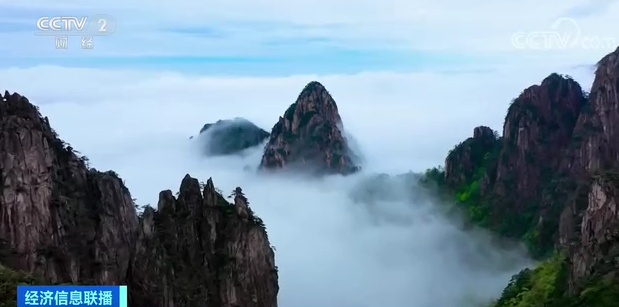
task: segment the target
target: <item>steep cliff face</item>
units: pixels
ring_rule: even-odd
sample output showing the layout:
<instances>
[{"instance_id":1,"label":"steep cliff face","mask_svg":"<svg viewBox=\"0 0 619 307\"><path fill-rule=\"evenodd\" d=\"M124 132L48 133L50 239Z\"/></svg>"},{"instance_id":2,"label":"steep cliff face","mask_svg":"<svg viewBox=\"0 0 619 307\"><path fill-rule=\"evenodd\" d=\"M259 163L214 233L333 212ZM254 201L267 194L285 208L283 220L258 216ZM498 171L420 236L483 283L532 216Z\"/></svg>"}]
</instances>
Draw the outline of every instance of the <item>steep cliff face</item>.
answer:
<instances>
[{"instance_id":1,"label":"steep cliff face","mask_svg":"<svg viewBox=\"0 0 619 307\"><path fill-rule=\"evenodd\" d=\"M616 166L619 155L619 145L617 141L619 137L619 104L619 49L604 57L598 64L590 94L588 107L578 120L576 129L580 143L574 162L591 172L603 168L612 168Z\"/></svg>"},{"instance_id":2,"label":"steep cliff face","mask_svg":"<svg viewBox=\"0 0 619 307\"><path fill-rule=\"evenodd\" d=\"M78 156L73 149L59 139L47 121L25 97L6 92L0 104L0 230L0 262L4 267L32 274L46 283L97 284L129 284L131 306L193 306L262 307L277 306L277 270L263 222L253 214L239 187L235 192L235 204L230 204L214 187L211 179L202 191L198 181L188 176L183 180L178 199L169 191L161 191L158 211L148 207L139 218L129 192L115 172L100 172L88 167L86 158Z\"/></svg>"},{"instance_id":3,"label":"steep cliff face","mask_svg":"<svg viewBox=\"0 0 619 307\"><path fill-rule=\"evenodd\" d=\"M246 119L240 118L225 120L220 120L214 123L205 124L200 131L200 139L205 142L203 149L205 154L210 156L217 155L227 155L237 153L251 147L259 145L269 137L269 133L255 125L255 124Z\"/></svg>"},{"instance_id":4,"label":"steep cliff face","mask_svg":"<svg viewBox=\"0 0 619 307\"><path fill-rule=\"evenodd\" d=\"M449 155L446 161L443 183L447 191L455 194L457 202L463 205L471 219L502 234L525 241L534 255L547 259L536 270L527 270L514 277L495 306L613 306L619 299L619 180L619 49L599 61L590 95L583 94L581 87L572 79L552 74L539 85L528 88L512 103L505 120L502 138L498 147L473 145L483 143L472 138L457 146ZM427 172L425 177L436 178L443 174L439 168ZM481 159L493 155L498 150L498 159Z\"/></svg>"},{"instance_id":5,"label":"steep cliff face","mask_svg":"<svg viewBox=\"0 0 619 307\"><path fill-rule=\"evenodd\" d=\"M252 212L240 187L234 191L234 204L229 204L216 190L210 178L202 190L198 180L187 175L182 181L178 197L176 199L170 190L162 191L159 196L158 211L147 208L142 217L138 244L131 272L130 288L137 293L133 298L134 306L197 306L216 307L220 306L251 307L277 307L278 277L273 254L262 222Z\"/></svg>"},{"instance_id":6,"label":"steep cliff face","mask_svg":"<svg viewBox=\"0 0 619 307\"><path fill-rule=\"evenodd\" d=\"M342 124L336 103L324 86L314 80L304 88L294 104L289 107L272 129L269 141L265 148L260 167L262 169L301 168L307 169L321 173L330 173L349 174L360 170L353 160L353 154L341 129Z\"/></svg>"},{"instance_id":7,"label":"steep cliff face","mask_svg":"<svg viewBox=\"0 0 619 307\"><path fill-rule=\"evenodd\" d=\"M117 176L112 172L103 173L87 169L84 158L79 158L70 147L62 143L51 128L47 118L42 119L36 108L20 95L6 92L3 98L7 100L0 103L0 171L2 183L0 187L0 239L2 243L0 262L9 267L34 273L53 283L68 282L73 283L120 284L126 276L132 247L134 243L138 222L131 196Z\"/></svg>"},{"instance_id":8,"label":"steep cliff face","mask_svg":"<svg viewBox=\"0 0 619 307\"><path fill-rule=\"evenodd\" d=\"M589 104L578 120L575 134L577 145L570 155L566 166L570 169L572 176L579 176L588 179L581 187L585 194L571 202L562 213L560 243L568 252L572 261L570 269L571 281L570 287L573 293L583 286L581 281L592 276L614 276L619 279L619 268L619 211L617 206L619 199L619 126L617 122L619 118L619 49L603 58L598 64L596 75L591 91Z\"/></svg>"},{"instance_id":9,"label":"steep cliff face","mask_svg":"<svg viewBox=\"0 0 619 307\"><path fill-rule=\"evenodd\" d=\"M497 171L498 193L506 194L508 190L515 190L511 184L516 184L515 191L528 201L536 198L543 177L548 177L556 170L559 156L569 142L571 138L580 110L586 101L581 88L577 82L552 73L539 85L535 85L526 89L511 105L506 116L503 133L503 148L501 152Z\"/></svg>"},{"instance_id":10,"label":"steep cliff face","mask_svg":"<svg viewBox=\"0 0 619 307\"><path fill-rule=\"evenodd\" d=\"M543 205L544 191L552 181L560 167L561 157L570 144L578 116L587 101L579 84L572 79L552 73L539 84L527 88L511 104L505 119L502 136L497 138L489 127L476 127L473 137L455 147L448 155L445 165L445 179L447 186L458 194L458 200L466 205L473 220L492 228L507 236L528 240L531 245L536 245L541 253L551 249L554 243L549 240L540 240L538 233L543 229L552 228L556 234L559 213L555 212L553 218L547 218L547 208Z\"/></svg>"},{"instance_id":11,"label":"steep cliff face","mask_svg":"<svg viewBox=\"0 0 619 307\"><path fill-rule=\"evenodd\" d=\"M579 84L573 80L552 73L538 86L533 86L525 90L511 105L505 120L503 135L503 143L497 166L496 183L493 189L494 197L501 200L501 204L494 212L495 223L499 223L509 216L513 216L508 226L519 229L515 236L527 236L527 240L545 250L550 250L554 245L558 223L558 212L549 206L541 195L551 193L548 197L552 198L556 197L552 184L553 180L558 179L561 158L572 143L572 137L576 123L581 110L587 101Z\"/></svg>"}]
</instances>

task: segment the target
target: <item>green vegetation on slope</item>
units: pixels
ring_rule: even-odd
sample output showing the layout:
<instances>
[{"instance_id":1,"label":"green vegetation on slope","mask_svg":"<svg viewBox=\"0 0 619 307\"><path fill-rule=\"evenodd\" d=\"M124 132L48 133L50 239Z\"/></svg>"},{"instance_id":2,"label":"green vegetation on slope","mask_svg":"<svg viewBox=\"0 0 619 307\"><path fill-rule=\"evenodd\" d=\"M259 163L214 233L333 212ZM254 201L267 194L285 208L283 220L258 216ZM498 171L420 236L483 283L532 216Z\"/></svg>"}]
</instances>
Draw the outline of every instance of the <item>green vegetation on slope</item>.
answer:
<instances>
[{"instance_id":1,"label":"green vegetation on slope","mask_svg":"<svg viewBox=\"0 0 619 307\"><path fill-rule=\"evenodd\" d=\"M501 158L501 152L509 155L509 150L500 138L495 135L494 139L487 135L470 138L456 146L448 155L449 175L446 179L444 168L438 167L427 170L421 181L426 184L431 183L436 187L441 197L453 202L463 211L470 222L476 225L490 230L502 236L519 240L525 244L532 255L541 261L536 269L527 269L514 276L500 298L492 307L567 307L603 307L619 293L616 285L609 281L604 281L598 276L594 277L585 285L585 289L580 295L567 297L568 276L566 259L557 252L554 245L559 224L560 214L568 200L576 204L581 203L586 196L590 182L584 180L577 182L568 176L550 171L532 155L526 159L534 165L540 165L540 171L538 197L526 203L520 203L519 195L509 193L499 196L492 191L497 184L509 189L517 184L509 172L501 178L501 182L494 182L497 168ZM517 215L509 212L510 204L519 204L520 211ZM541 206L545 208L544 223L537 223Z\"/></svg>"},{"instance_id":2,"label":"green vegetation on slope","mask_svg":"<svg viewBox=\"0 0 619 307\"><path fill-rule=\"evenodd\" d=\"M535 269L526 269L513 276L511 280L499 299L494 305L494 307L529 307L536 306L543 307L558 306L567 303L563 298L565 292L567 277L567 265L564 256L557 254L543 262ZM566 304L560 307L567 307Z\"/></svg>"},{"instance_id":3,"label":"green vegetation on slope","mask_svg":"<svg viewBox=\"0 0 619 307\"><path fill-rule=\"evenodd\" d=\"M17 285L41 285L42 283L37 279L30 275L23 273L14 271L5 267L0 264L0 307L17 307Z\"/></svg>"},{"instance_id":4,"label":"green vegetation on slope","mask_svg":"<svg viewBox=\"0 0 619 307\"><path fill-rule=\"evenodd\" d=\"M479 140L471 138L457 145L450 153L450 155L459 156L464 155L465 151L472 164L473 169L469 173L462 177L466 180L455 183L445 181L445 170L441 167L437 167L426 170L425 174L422 179L423 183L433 182L441 194L448 195L449 200L456 202L470 220L478 226L490 229L505 236L513 237L512 233L514 229L508 225L494 225L491 220L492 216L492 199L482 196L481 190L482 182L487 174L495 171L501 148L501 143L502 139L497 137L489 144L480 144Z\"/></svg>"},{"instance_id":5,"label":"green vegetation on slope","mask_svg":"<svg viewBox=\"0 0 619 307\"><path fill-rule=\"evenodd\" d=\"M490 230L505 237L515 238L525 243L532 255L541 261L536 268L524 270L514 275L500 297L491 307L607 307L616 306L619 301L619 281L610 277L603 277L605 272L596 273L581 285L577 295L568 295L568 259L554 249L555 236L559 225L560 212L568 201L577 204L585 204L590 183L589 179L582 179L578 182L563 174L550 174L542 170L541 186L541 198L547 211L545 224L540 226L535 223L539 204L535 203L526 206L526 211L517 218L513 216L501 219L492 215L505 199L498 199L488 192L485 196L481 191L484 180L488 181L496 168L501 148L499 138L493 147L486 146L485 151L481 151L472 138L456 146L450 153L458 157L466 153L469 160L474 162L472 171L468 175L461 169L452 170L452 176L461 180L449 181L445 177L445 171L441 166L427 170L421 180L428 187L430 183L437 188L440 197L455 202L473 224ZM619 187L619 179L612 184ZM470 147L477 146L477 150ZM503 178L504 181L511 178Z\"/></svg>"},{"instance_id":6,"label":"green vegetation on slope","mask_svg":"<svg viewBox=\"0 0 619 307\"><path fill-rule=\"evenodd\" d=\"M568 272L568 263L566 258L558 253L554 256L540 263L538 267L532 270L525 269L513 277L499 299L492 307L611 307L615 307L619 301L619 284L616 280L594 276L584 284L584 289L576 296L567 296Z\"/></svg>"}]
</instances>

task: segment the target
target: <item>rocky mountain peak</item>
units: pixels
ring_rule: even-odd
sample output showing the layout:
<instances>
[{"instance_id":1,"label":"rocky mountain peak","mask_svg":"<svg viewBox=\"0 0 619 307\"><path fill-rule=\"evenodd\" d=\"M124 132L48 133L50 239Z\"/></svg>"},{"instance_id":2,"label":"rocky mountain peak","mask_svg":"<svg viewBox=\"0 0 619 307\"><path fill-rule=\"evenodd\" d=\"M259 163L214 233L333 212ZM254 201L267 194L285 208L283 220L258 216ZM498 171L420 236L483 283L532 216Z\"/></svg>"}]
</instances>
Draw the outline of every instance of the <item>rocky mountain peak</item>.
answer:
<instances>
[{"instance_id":1,"label":"rocky mountain peak","mask_svg":"<svg viewBox=\"0 0 619 307\"><path fill-rule=\"evenodd\" d=\"M59 284L130 285L130 306L277 307L278 277L274 257L263 223L251 210L240 188L235 204L228 202L215 187L210 178L205 185L188 175L183 178L177 197L169 190L160 192L156 210L148 206L140 216L136 211L136 205L120 177L113 171L101 172L89 167L87 158L78 155L71 146L59 139L46 118L23 96L6 92L0 103L0 241L0 267L33 275L28 283ZM14 299L0 289L0 298Z\"/></svg>"},{"instance_id":2,"label":"rocky mountain peak","mask_svg":"<svg viewBox=\"0 0 619 307\"><path fill-rule=\"evenodd\" d=\"M583 93L580 85L569 77L552 73L539 84L527 88L510 105L504 124L503 136L496 141L497 146L471 154L473 146L484 132L480 132L454 148L447 156L444 181L446 187L473 222L524 242L533 255L544 260L538 268L523 271L513 277L494 307L538 305L551 306L612 306L619 298L619 159L619 65L619 48L599 60L590 94ZM554 289L541 302L538 298L544 289ZM434 169L426 173L440 179L441 169Z\"/></svg>"},{"instance_id":3,"label":"rocky mountain peak","mask_svg":"<svg viewBox=\"0 0 619 307\"><path fill-rule=\"evenodd\" d=\"M482 164L489 157L485 154L496 149L499 141L496 132L489 127L485 126L479 126L474 128L472 137L459 144L450 151L445 161L445 179L450 185L457 186L465 182L469 181L475 176L479 176L478 171L478 166Z\"/></svg>"},{"instance_id":4,"label":"rocky mountain peak","mask_svg":"<svg viewBox=\"0 0 619 307\"><path fill-rule=\"evenodd\" d=\"M298 113L309 116L314 114L314 113L326 121L338 124L341 124L341 120L337 105L334 99L323 85L315 80L306 85L298 97L295 103L285 112L284 117L289 116L293 116Z\"/></svg>"},{"instance_id":5,"label":"rocky mountain peak","mask_svg":"<svg viewBox=\"0 0 619 307\"><path fill-rule=\"evenodd\" d=\"M265 169L300 168L319 173L330 173L349 174L360 170L353 160L354 154L348 146L348 141L342 131L343 127L336 102L322 84L314 81L307 84L296 100L285 112L272 129L270 138L264 152L260 168Z\"/></svg>"},{"instance_id":6,"label":"rocky mountain peak","mask_svg":"<svg viewBox=\"0 0 619 307\"><path fill-rule=\"evenodd\" d=\"M561 159L565 154L565 150L571 145L576 123L581 111L588 101L580 85L571 78L553 73L547 77L538 85L534 85L524 90L511 104L505 119L501 149L492 174L487 174L496 184L491 188L493 197L504 199L503 203L494 213L494 222L498 223L510 215L519 217L513 221L519 224L533 223L534 219L546 215L547 209L542 209L538 200L546 187L544 182L560 169ZM527 216L524 212L539 211L537 216ZM540 224L540 228L554 227ZM552 243L546 241L543 245L547 246ZM547 222L551 220L541 218Z\"/></svg>"},{"instance_id":7,"label":"rocky mountain peak","mask_svg":"<svg viewBox=\"0 0 619 307\"><path fill-rule=\"evenodd\" d=\"M312 102L319 104L327 105L328 107L333 108L337 111L337 106L335 102L327 90L320 82L316 81L312 81L307 84L298 96L297 101ZM337 113L336 111L332 113Z\"/></svg>"},{"instance_id":8,"label":"rocky mountain peak","mask_svg":"<svg viewBox=\"0 0 619 307\"><path fill-rule=\"evenodd\" d=\"M495 131L490 128L491 127L483 126L479 126L474 128L473 138L482 141L482 142L486 140L495 140L496 138Z\"/></svg>"},{"instance_id":9,"label":"rocky mountain peak","mask_svg":"<svg viewBox=\"0 0 619 307\"><path fill-rule=\"evenodd\" d=\"M508 111L508 115L515 119L524 116L526 112L530 115L539 116L547 120L552 120L564 115L570 118L568 124L573 126L580 110L586 101L583 96L583 91L580 85L575 81L569 77L564 76L554 73L547 77L538 85L531 86L523 91L513 102ZM506 128L510 122L506 120Z\"/></svg>"},{"instance_id":10,"label":"rocky mountain peak","mask_svg":"<svg viewBox=\"0 0 619 307\"><path fill-rule=\"evenodd\" d=\"M224 306L232 306L277 307L278 276L272 249L262 222L252 211L246 198L238 187L233 191L234 203L230 203L216 190L210 177L205 185L187 174L183 179L176 198L170 190L160 192L157 212L145 211L140 221L141 229L132 268L131 289L141 289L133 297L133 303L137 306L205 306L209 307Z\"/></svg>"}]
</instances>

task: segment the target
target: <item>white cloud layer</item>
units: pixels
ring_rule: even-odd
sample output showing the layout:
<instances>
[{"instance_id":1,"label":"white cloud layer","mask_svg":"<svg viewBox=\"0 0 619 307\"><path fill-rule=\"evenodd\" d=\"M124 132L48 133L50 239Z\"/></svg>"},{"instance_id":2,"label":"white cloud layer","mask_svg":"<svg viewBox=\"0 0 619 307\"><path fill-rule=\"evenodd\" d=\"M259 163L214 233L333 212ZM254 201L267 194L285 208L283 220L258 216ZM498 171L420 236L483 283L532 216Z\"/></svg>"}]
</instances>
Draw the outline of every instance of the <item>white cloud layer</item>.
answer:
<instances>
[{"instance_id":1,"label":"white cloud layer","mask_svg":"<svg viewBox=\"0 0 619 307\"><path fill-rule=\"evenodd\" d=\"M214 78L165 73L36 67L31 69L0 69L0 87L20 92L37 104L63 138L88 157L98 169L114 169L125 179L134 196L142 203L155 203L158 191L177 188L183 175L189 173L203 180L212 176L216 185L226 192L237 186L243 187L254 209L266 222L272 243L277 247L277 260L280 270L280 307L420 307L435 306L458 307L477 306L499 294L511 275L527 262L517 251L503 251L491 245L489 238L480 231L464 232L437 212L437 205L424 200L409 205L400 201L380 203L378 212L369 213L364 206L350 202L348 193L359 181L360 177L328 178L323 181L307 182L289 178L257 178L255 173L242 170L246 166L255 167L260 157L259 149L250 152L246 157L206 159L196 156L197 149L186 139L197 132L204 123L240 115L269 130L307 82L316 79L328 88L338 103L347 131L354 135L366 159L366 175L377 170L395 174L441 164L448 150L471 134L475 126L484 124L500 130L508 103L526 87L539 82L555 69L511 66L489 73L427 74L371 73L335 76L296 76L277 78ZM591 80L591 70L558 71L571 74L587 87ZM381 218L390 214L405 218L404 224Z\"/></svg>"},{"instance_id":2,"label":"white cloud layer","mask_svg":"<svg viewBox=\"0 0 619 307\"><path fill-rule=\"evenodd\" d=\"M443 52L454 54L492 55L513 61L531 61L542 63L550 60L571 63L597 57L614 49L619 43L619 30L613 26L619 18L619 2L612 0L523 1L489 0L471 2L450 0L420 0L416 1L390 0L379 1L315 0L284 1L280 0L198 1L189 0L159 1L155 4L143 0L127 1L115 0L87 3L77 0L53 1L33 0L9 1L0 1L0 8L6 11L30 9L29 16L7 16L12 22L30 25L34 32L36 18L50 14L112 14L118 21L118 29L111 37L97 38L96 49L86 52L78 49L54 51L53 38L44 38L17 32L0 33L2 41L20 42L0 46L0 54L24 57L39 55L50 56L142 56L146 55L259 56L302 55L309 52L336 46L346 49L390 51L397 50ZM525 50L515 48L511 38L515 33L538 34L545 30L543 37L533 35ZM553 28L553 23L560 17L571 18L577 25L566 23ZM557 37L565 37L567 45L557 43ZM533 50L542 42L549 42L540 50ZM203 33L191 35L186 30L194 32L201 29ZM180 33L166 30L185 30Z\"/></svg>"}]
</instances>

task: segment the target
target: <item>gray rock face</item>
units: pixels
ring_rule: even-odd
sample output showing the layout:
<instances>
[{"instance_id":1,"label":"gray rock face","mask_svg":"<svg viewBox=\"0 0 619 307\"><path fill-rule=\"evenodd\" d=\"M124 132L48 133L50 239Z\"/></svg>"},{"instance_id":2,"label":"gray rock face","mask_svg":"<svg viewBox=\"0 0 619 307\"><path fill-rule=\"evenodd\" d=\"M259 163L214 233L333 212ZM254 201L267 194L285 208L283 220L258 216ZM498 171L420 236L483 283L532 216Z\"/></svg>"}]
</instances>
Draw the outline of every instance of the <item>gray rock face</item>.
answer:
<instances>
[{"instance_id":1,"label":"gray rock face","mask_svg":"<svg viewBox=\"0 0 619 307\"><path fill-rule=\"evenodd\" d=\"M234 204L229 203L215 188L210 178L203 188L196 179L186 175L182 182L178 196L174 197L171 190L162 191L159 196L158 211L148 207L142 216L136 249L132 264L133 274L129 284L133 293L133 306L198 306L217 307L222 306L277 307L278 275L272 250L262 221L254 215L240 187L233 191Z\"/></svg>"},{"instance_id":2,"label":"gray rock face","mask_svg":"<svg viewBox=\"0 0 619 307\"><path fill-rule=\"evenodd\" d=\"M324 86L314 80L306 86L298 97L295 103L290 106L272 129L270 138L265 148L260 167L262 169L274 170L287 168L291 167L309 169L320 174L341 174L345 175L357 172L360 168L353 160L354 154L348 145L348 141L341 130L342 124L336 103Z\"/></svg>"},{"instance_id":3,"label":"gray rock face","mask_svg":"<svg viewBox=\"0 0 619 307\"><path fill-rule=\"evenodd\" d=\"M7 92L0 101L0 217L0 264L13 270L31 273L48 283L111 285L129 284L130 306L147 307L199 306L210 307L277 307L278 276L271 247L262 221L254 215L240 187L233 192L234 204L228 202L215 188L211 179L202 187L197 180L187 175L183 180L177 198L168 190L160 193L158 211L147 207L142 216L138 216L130 193L116 173L98 171L87 166L87 160L58 138L49 123L25 97Z\"/></svg>"},{"instance_id":4,"label":"gray rock face","mask_svg":"<svg viewBox=\"0 0 619 307\"><path fill-rule=\"evenodd\" d=\"M12 268L34 273L53 283L65 282L72 283L83 282L99 284L119 284L126 278L132 249L135 243L138 221L131 195L114 172L103 173L87 167L84 159L77 156L71 147L63 143L51 128L47 118L42 118L36 108L20 95L6 92L0 105L0 220L0 238L2 242L0 262Z\"/></svg>"}]
</instances>

